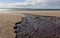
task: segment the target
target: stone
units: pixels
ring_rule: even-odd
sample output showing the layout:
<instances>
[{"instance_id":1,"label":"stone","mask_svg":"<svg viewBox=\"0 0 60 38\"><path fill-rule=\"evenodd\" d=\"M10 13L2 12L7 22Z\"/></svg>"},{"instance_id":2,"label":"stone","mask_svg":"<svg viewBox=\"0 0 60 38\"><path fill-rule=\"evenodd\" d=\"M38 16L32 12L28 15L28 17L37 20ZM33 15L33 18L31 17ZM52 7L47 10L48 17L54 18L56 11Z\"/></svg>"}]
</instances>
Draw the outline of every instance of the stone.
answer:
<instances>
[{"instance_id":1,"label":"stone","mask_svg":"<svg viewBox=\"0 0 60 38\"><path fill-rule=\"evenodd\" d=\"M15 25L19 27L13 27L16 28L16 31L21 30L15 34L17 34L19 35L15 37L21 38L23 37L24 38L60 38L60 36L57 35L60 35L60 23L59 20L60 22L60 17L50 16L43 16L35 15L29 14L31 15L27 14L26 13L26 17L24 17L21 21L16 23ZM57 28L58 26L59 28Z\"/></svg>"}]
</instances>

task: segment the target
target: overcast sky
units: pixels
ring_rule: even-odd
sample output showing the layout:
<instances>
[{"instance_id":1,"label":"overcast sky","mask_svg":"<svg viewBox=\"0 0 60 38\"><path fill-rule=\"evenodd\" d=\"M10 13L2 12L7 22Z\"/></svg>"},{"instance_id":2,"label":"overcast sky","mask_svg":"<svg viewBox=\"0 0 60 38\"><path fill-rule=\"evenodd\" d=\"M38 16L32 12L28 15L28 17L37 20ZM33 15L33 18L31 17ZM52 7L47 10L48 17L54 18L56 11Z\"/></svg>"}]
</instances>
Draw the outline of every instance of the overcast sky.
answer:
<instances>
[{"instance_id":1,"label":"overcast sky","mask_svg":"<svg viewBox=\"0 0 60 38\"><path fill-rule=\"evenodd\" d=\"M34 6L28 6L30 5L24 7L27 8L34 8L45 9L45 8L48 9L60 9L60 0L36 0L36 1L40 3L38 3L39 5L34 4L36 3L31 2L32 5L36 5ZM25 0L0 0L0 8L18 8L23 7L20 5L25 5L27 1ZM27 5L29 3L28 1ZM34 0L33 0L33 1L34 1Z\"/></svg>"}]
</instances>

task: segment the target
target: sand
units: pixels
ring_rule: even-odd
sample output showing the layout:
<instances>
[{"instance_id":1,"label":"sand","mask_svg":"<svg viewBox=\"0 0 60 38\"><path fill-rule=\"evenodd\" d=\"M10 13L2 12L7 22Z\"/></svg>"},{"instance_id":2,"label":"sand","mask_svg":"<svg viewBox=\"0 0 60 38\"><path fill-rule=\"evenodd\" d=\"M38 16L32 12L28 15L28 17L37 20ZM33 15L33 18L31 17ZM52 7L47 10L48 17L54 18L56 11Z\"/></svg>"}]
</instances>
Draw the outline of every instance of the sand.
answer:
<instances>
[{"instance_id":1,"label":"sand","mask_svg":"<svg viewBox=\"0 0 60 38\"><path fill-rule=\"evenodd\" d=\"M53 16L60 17L60 11L3 11L1 12L0 13L0 38L14 38L15 36L14 29L13 28L15 25L15 23L20 21L22 17L24 17L23 13L29 13L37 15L49 16Z\"/></svg>"}]
</instances>

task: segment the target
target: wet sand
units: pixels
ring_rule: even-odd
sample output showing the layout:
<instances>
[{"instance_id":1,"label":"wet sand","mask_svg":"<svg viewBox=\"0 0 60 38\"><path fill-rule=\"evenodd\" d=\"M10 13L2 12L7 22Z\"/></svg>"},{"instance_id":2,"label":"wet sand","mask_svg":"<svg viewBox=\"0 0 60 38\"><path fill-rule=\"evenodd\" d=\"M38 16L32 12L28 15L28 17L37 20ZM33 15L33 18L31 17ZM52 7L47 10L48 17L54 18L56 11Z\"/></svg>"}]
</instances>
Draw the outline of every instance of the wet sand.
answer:
<instances>
[{"instance_id":1,"label":"wet sand","mask_svg":"<svg viewBox=\"0 0 60 38\"><path fill-rule=\"evenodd\" d=\"M0 38L14 38L15 36L14 29L13 28L15 25L15 23L20 21L22 17L24 17L23 13L29 13L37 15L49 16L53 16L60 17L60 11L3 11L1 12L0 13Z\"/></svg>"}]
</instances>

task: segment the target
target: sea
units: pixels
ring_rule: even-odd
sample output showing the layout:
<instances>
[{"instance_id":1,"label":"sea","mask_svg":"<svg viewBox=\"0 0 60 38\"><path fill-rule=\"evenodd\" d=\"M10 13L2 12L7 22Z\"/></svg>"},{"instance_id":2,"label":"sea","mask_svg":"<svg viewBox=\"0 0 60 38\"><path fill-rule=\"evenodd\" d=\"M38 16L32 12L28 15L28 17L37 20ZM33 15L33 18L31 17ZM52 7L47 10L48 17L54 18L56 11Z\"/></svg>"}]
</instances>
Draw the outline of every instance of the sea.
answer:
<instances>
[{"instance_id":1,"label":"sea","mask_svg":"<svg viewBox=\"0 0 60 38\"><path fill-rule=\"evenodd\" d=\"M32 9L28 8L30 9L20 8L0 8L0 11L23 11L21 10L28 11L36 11L34 10L39 11L60 11L60 9Z\"/></svg>"}]
</instances>

